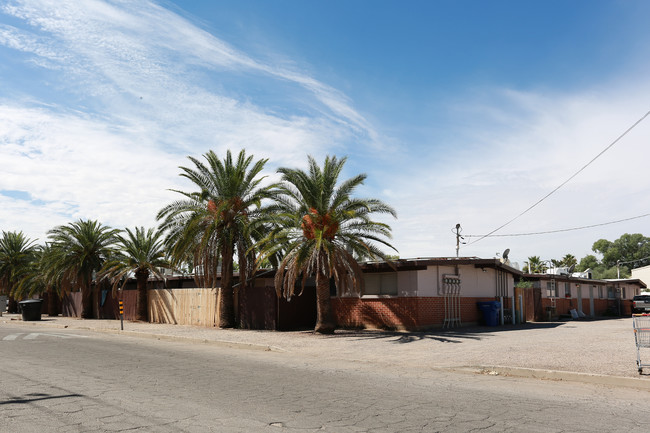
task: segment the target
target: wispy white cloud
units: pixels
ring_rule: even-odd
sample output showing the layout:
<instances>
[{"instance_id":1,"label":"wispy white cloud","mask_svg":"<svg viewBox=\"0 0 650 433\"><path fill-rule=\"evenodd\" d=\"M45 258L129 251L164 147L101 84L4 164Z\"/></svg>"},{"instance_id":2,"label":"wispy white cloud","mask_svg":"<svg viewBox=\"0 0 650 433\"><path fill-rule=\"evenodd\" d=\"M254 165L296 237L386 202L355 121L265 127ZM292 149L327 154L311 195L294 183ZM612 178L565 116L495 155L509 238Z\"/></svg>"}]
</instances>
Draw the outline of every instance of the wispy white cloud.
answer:
<instances>
[{"instance_id":1,"label":"wispy white cloud","mask_svg":"<svg viewBox=\"0 0 650 433\"><path fill-rule=\"evenodd\" d=\"M371 126L350 104L350 100L338 91L299 71L255 60L180 16L154 3L145 1L111 4L99 1L81 2L39 1L26 3L18 2L4 8L5 12L23 19L44 35L40 40L13 30L12 47L39 53L46 52L51 59L63 59L68 70L86 80L86 85L81 91L90 91L99 96L114 92L139 99L145 91L155 95L163 90L170 96L189 95L195 97L197 92L207 92L212 97L223 96L211 101L212 106L244 111L252 108L240 106L203 83L192 83L192 78L206 78L206 74L217 74L236 72L247 74L266 74L270 79L283 80L292 83L323 104L323 111L334 121L358 133L375 136ZM195 67L203 68L198 72Z\"/></svg>"},{"instance_id":2,"label":"wispy white cloud","mask_svg":"<svg viewBox=\"0 0 650 433\"><path fill-rule=\"evenodd\" d=\"M116 226L151 225L158 209L175 197L166 190L178 186L178 166L187 164L186 155L197 156L209 150L244 149L258 157L271 157L271 164L296 166L304 164L306 153L323 154L332 144L361 139L368 145L377 137L370 124L354 109L347 96L299 70L259 60L198 27L193 22L153 2L55 1L15 1L2 5L0 11L14 19L12 25L0 23L0 45L28 56L23 59L38 67L32 71L40 77L28 88L11 88L11 98L0 89L0 152L6 171L0 182L0 190L26 191L36 200L32 202L1 196L6 205L0 223L3 228L22 229L38 237L53 225L78 218L96 218ZM269 87L282 86L287 110L280 113L249 89L251 83ZM13 80L6 72L3 81Z\"/></svg>"},{"instance_id":3,"label":"wispy white cloud","mask_svg":"<svg viewBox=\"0 0 650 433\"><path fill-rule=\"evenodd\" d=\"M650 109L647 98L650 82L641 77L629 78L633 86L608 83L601 88L559 95L498 89L461 101L453 108L465 121L466 129L457 131L457 140L445 149L444 164L435 164L436 154L421 158L423 164L412 158L408 180L396 173L389 175L391 200L401 211L395 235L399 249L410 256L455 254L455 238L450 229L460 222L466 234L486 234L518 215L570 177ZM650 134L650 119L640 125L570 182L534 209L497 233L521 233L583 226L648 213L650 185L646 173L650 150L647 146L647 138ZM579 257L589 253L592 243L600 238L616 239L624 232L643 232L649 221L636 221L593 229L546 236L508 238L489 238L463 248L461 255L491 256L509 247L517 261L534 254L551 259L570 252Z\"/></svg>"}]
</instances>

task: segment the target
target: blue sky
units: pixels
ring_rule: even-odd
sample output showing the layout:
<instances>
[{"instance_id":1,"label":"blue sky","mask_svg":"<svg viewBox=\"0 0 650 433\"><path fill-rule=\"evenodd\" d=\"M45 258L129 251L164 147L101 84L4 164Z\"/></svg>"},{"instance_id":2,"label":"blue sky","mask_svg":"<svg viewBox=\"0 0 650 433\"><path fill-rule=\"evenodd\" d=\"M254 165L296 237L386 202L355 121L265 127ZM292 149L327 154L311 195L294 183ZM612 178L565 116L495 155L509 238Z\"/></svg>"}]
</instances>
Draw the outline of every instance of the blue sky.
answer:
<instances>
[{"instance_id":1,"label":"blue sky","mask_svg":"<svg viewBox=\"0 0 650 433\"><path fill-rule=\"evenodd\" d=\"M400 218L390 222L400 257L454 256L455 240L450 230L460 222L465 234L484 234L505 223L562 183L650 109L650 59L648 55L650 3L643 1L292 1L28 1L9 1L0 4L0 157L4 167L0 182L0 230L19 230L42 241L51 227L88 217L119 228L155 224L155 213L176 196L167 189L189 187L178 177L178 167L212 149L219 153L244 148L259 158L269 158L267 173L274 180L277 166L305 167L307 153L321 160L327 153L348 157L345 176L368 173L361 195L380 198L395 207ZM547 231L602 223L650 213L648 167L650 123L648 119L542 204L497 233L502 234ZM598 238L614 239L626 232L650 234L648 217L592 229L540 236L487 238L462 248L461 255L491 257L509 247L514 261L523 262L529 254L556 259L569 252L582 258Z\"/></svg>"}]
</instances>

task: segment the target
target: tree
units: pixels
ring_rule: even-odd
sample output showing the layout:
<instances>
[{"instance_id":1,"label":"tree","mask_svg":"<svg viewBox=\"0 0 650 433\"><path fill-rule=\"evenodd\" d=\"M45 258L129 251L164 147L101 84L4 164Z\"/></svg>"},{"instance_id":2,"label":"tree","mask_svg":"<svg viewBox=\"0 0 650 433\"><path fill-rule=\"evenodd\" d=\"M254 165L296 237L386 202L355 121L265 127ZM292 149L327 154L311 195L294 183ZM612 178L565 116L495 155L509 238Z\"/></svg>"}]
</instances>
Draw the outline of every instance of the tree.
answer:
<instances>
[{"instance_id":1,"label":"tree","mask_svg":"<svg viewBox=\"0 0 650 433\"><path fill-rule=\"evenodd\" d=\"M561 260L561 266L569 268L572 266L576 266L578 262L577 261L576 257L571 254L566 254Z\"/></svg>"},{"instance_id":2,"label":"tree","mask_svg":"<svg viewBox=\"0 0 650 433\"><path fill-rule=\"evenodd\" d=\"M94 274L100 270L108 257L114 253L113 246L116 242L119 231L92 220L79 220L67 225L58 226L48 232L52 250L52 258L48 261L52 274L59 274L63 285L62 289L79 288L82 293L82 318L94 318L94 308L92 302L92 285Z\"/></svg>"},{"instance_id":3,"label":"tree","mask_svg":"<svg viewBox=\"0 0 650 433\"><path fill-rule=\"evenodd\" d=\"M524 272L533 274L540 273L544 273L547 268L546 266L539 256L529 256L528 259L528 265L524 267Z\"/></svg>"},{"instance_id":4,"label":"tree","mask_svg":"<svg viewBox=\"0 0 650 433\"><path fill-rule=\"evenodd\" d=\"M289 298L295 294L297 282L300 278L302 290L308 277L315 276L317 296L317 320L315 331L322 333L332 333L336 327L332 318L330 299L330 278L340 291L359 292L363 284L362 272L355 258L387 258L376 244L382 244L396 250L384 239L392 237L389 225L371 220L372 214L388 214L396 217L395 211L389 206L378 200L352 198L352 192L367 179L364 173L337 184L346 158L326 157L322 169L310 155L308 172L297 169L281 168L277 171L282 175L282 183L277 192L274 210L276 228L260 243L263 259L281 250L284 255L274 278L277 294Z\"/></svg>"},{"instance_id":5,"label":"tree","mask_svg":"<svg viewBox=\"0 0 650 433\"><path fill-rule=\"evenodd\" d=\"M35 258L28 270L14 288L14 296L17 298L39 294L46 293L48 304L47 308L49 316L54 316L58 315L56 298L61 295L61 274L58 269L51 265L52 256L52 249L50 243L43 245L37 245L35 253Z\"/></svg>"},{"instance_id":6,"label":"tree","mask_svg":"<svg viewBox=\"0 0 650 433\"><path fill-rule=\"evenodd\" d=\"M8 232L3 231L0 240L0 292L9 296L9 312L17 312L17 305L15 301L14 292L15 287L18 283L27 273L32 266L36 258L36 253L37 249L33 241L28 238L21 232L12 231Z\"/></svg>"},{"instance_id":7,"label":"tree","mask_svg":"<svg viewBox=\"0 0 650 433\"><path fill-rule=\"evenodd\" d=\"M590 269L593 271L596 267L600 266L600 263L596 256L592 255L588 255L583 258L580 261L576 268L577 271L582 272L587 271L585 270Z\"/></svg>"},{"instance_id":8,"label":"tree","mask_svg":"<svg viewBox=\"0 0 650 433\"><path fill-rule=\"evenodd\" d=\"M607 266L616 266L617 262L623 262L629 266L621 266L621 273L629 276L629 269L635 267L640 267L650 265L650 238L646 237L641 234L631 234L625 233L613 242L603 239L596 241L592 247L593 251L603 256L602 263Z\"/></svg>"},{"instance_id":9,"label":"tree","mask_svg":"<svg viewBox=\"0 0 650 433\"><path fill-rule=\"evenodd\" d=\"M195 275L199 283L205 287L216 287L220 264L221 270L219 317L219 327L226 328L235 326L233 278L233 256L237 252L240 271L240 281L246 285L252 275L255 259L252 237L251 223L263 213L262 200L270 197L272 185L261 188L260 184L264 178L259 176L268 159L264 159L253 162L253 156L248 156L242 149L235 162L229 150L222 162L212 150L204 155L207 165L195 158L189 157L196 168L181 167L181 176L192 181L198 190L187 192L174 190L185 197L166 206L158 214L157 219L162 220L161 229L167 232L165 243L169 250L173 265L190 262L195 265Z\"/></svg>"},{"instance_id":10,"label":"tree","mask_svg":"<svg viewBox=\"0 0 650 433\"><path fill-rule=\"evenodd\" d=\"M160 279L164 278L159 268L168 268L170 264L166 258L162 240L162 232L151 228L147 230L143 227L136 227L134 232L126 228L126 236L118 235L118 251L105 262L99 273L100 278L106 277L112 282L114 291L121 282L123 287L126 283L130 274L134 273L136 279L138 295L137 300L137 320L148 321L147 283L150 275L153 274Z\"/></svg>"}]
</instances>

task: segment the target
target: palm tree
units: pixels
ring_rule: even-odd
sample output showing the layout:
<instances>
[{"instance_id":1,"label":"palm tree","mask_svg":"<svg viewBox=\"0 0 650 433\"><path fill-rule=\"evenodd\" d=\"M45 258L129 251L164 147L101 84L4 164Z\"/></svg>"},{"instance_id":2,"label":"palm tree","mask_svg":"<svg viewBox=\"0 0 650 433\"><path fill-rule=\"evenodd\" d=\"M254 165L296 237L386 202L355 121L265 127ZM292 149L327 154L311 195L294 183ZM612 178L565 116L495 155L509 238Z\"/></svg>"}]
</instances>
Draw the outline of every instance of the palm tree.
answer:
<instances>
[{"instance_id":1,"label":"palm tree","mask_svg":"<svg viewBox=\"0 0 650 433\"><path fill-rule=\"evenodd\" d=\"M133 272L136 278L138 294L137 301L137 320L148 321L147 282L151 273L160 279L164 278L159 268L166 268L170 266L165 256L165 252L161 238L163 232L151 228L147 230L143 227L136 227L134 232L127 228L126 232L127 236L118 235L119 251L105 262L99 274L100 278L107 277L113 284L114 291L122 281L122 287L126 284L129 274Z\"/></svg>"},{"instance_id":2,"label":"palm tree","mask_svg":"<svg viewBox=\"0 0 650 433\"><path fill-rule=\"evenodd\" d=\"M158 214L157 219L162 220L161 229L168 232L165 240L174 266L183 263L194 263L197 282L204 287L216 287L220 264L221 268L220 276L219 327L226 328L235 326L233 275L233 256L237 252L240 271L240 281L246 284L252 275L255 259L252 241L251 223L263 213L262 200L270 197L272 186L259 187L264 177L258 177L268 159L255 161L242 150L234 161L229 150L222 161L212 150L204 155L207 165L195 158L189 157L196 168L181 167L181 175L194 183L198 190L190 192L176 191L185 197L166 206Z\"/></svg>"},{"instance_id":3,"label":"palm tree","mask_svg":"<svg viewBox=\"0 0 650 433\"><path fill-rule=\"evenodd\" d=\"M35 260L30 268L19 282L14 289L14 295L16 298L38 294L46 293L48 302L48 315L53 316L58 315L56 297L61 295L61 271L50 264L53 257L51 244L47 243L36 247Z\"/></svg>"},{"instance_id":4,"label":"palm tree","mask_svg":"<svg viewBox=\"0 0 650 433\"><path fill-rule=\"evenodd\" d=\"M26 275L36 258L37 247L35 246L33 241L28 238L21 232L12 231L8 232L3 231L0 240L0 293L5 293L9 298L9 312L17 312L17 306L14 295L14 290L17 283Z\"/></svg>"},{"instance_id":5,"label":"palm tree","mask_svg":"<svg viewBox=\"0 0 650 433\"><path fill-rule=\"evenodd\" d=\"M571 254L567 254L562 258L561 262L563 266L568 267L569 267L577 265L577 260L575 256Z\"/></svg>"},{"instance_id":6,"label":"palm tree","mask_svg":"<svg viewBox=\"0 0 650 433\"><path fill-rule=\"evenodd\" d=\"M544 273L547 268L544 261L543 262L539 256L531 256L529 257L528 258L528 269L529 273L533 274L538 273Z\"/></svg>"},{"instance_id":7,"label":"palm tree","mask_svg":"<svg viewBox=\"0 0 650 433\"><path fill-rule=\"evenodd\" d=\"M91 287L95 273L99 271L108 257L114 253L113 246L116 242L119 231L92 220L80 220L66 225L57 226L47 233L51 243L51 256L48 261L51 273L59 275L63 284L62 289L67 290L73 287L82 289L82 318L92 318L94 314Z\"/></svg>"},{"instance_id":8,"label":"palm tree","mask_svg":"<svg viewBox=\"0 0 650 433\"><path fill-rule=\"evenodd\" d=\"M275 284L278 295L290 298L296 292L296 280L301 279L301 291L308 276L315 276L317 296L317 320L315 331L322 333L332 333L336 327L332 318L330 299L330 279L334 280L337 290L345 292L360 292L363 284L363 277L357 259L388 258L378 247L377 243L395 249L384 238L391 238L389 225L371 220L372 213L396 216L396 212L389 206L378 200L353 198L351 193L367 179L364 173L337 184L346 159L326 156L322 170L312 156L308 156L309 168L307 172L297 169L279 168L283 182L277 193L276 204L272 209L275 213L277 228L260 243L263 252L262 259L281 251L285 254L276 273Z\"/></svg>"}]
</instances>

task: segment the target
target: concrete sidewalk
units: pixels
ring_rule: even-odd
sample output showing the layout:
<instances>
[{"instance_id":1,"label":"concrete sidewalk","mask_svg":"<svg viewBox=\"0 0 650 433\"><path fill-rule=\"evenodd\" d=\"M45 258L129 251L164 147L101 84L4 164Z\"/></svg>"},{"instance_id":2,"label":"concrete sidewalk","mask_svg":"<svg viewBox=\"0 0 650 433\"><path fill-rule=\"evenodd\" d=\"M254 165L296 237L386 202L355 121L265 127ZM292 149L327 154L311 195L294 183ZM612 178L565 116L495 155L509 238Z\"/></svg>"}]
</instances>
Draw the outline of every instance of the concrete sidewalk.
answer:
<instances>
[{"instance_id":1,"label":"concrete sidewalk","mask_svg":"<svg viewBox=\"0 0 650 433\"><path fill-rule=\"evenodd\" d=\"M23 322L20 315L6 314L0 318L0 327L15 324L28 324L116 333L141 337L189 341L258 350L293 352L312 357L358 362L406 369L445 370L473 373L496 374L556 380L573 380L582 382L631 387L650 390L650 367L639 377L636 365L636 349L631 318L510 325L499 327L470 327L422 332L400 332L339 330L333 335L326 336L307 331L282 332L209 328L124 321L124 331L120 331L120 320L84 320L72 318L43 316L41 321ZM642 349L641 360L650 364L650 349Z\"/></svg>"}]
</instances>

